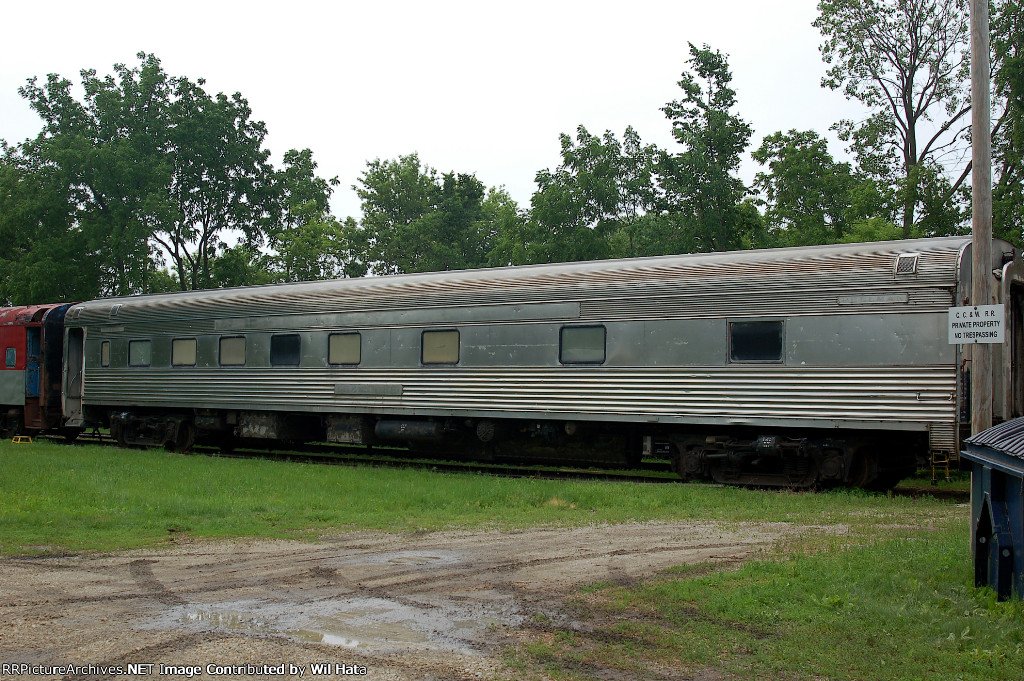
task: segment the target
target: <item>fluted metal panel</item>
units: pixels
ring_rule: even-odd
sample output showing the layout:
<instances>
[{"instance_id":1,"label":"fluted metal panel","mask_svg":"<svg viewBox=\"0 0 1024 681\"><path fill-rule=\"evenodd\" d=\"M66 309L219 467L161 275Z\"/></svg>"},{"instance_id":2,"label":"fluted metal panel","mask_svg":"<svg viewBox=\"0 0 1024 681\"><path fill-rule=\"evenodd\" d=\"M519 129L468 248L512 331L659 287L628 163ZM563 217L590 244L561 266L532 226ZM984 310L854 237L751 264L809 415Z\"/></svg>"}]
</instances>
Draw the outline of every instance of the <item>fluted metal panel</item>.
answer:
<instances>
[{"instance_id":1,"label":"fluted metal panel","mask_svg":"<svg viewBox=\"0 0 1024 681\"><path fill-rule=\"evenodd\" d=\"M397 414L474 415L500 414L509 417L586 417L636 421L685 422L733 422L780 426L815 421L836 427L896 427L897 423L920 429L949 430L955 422L955 370L951 367L834 369L778 367L739 368L719 367L695 369L577 369L555 368L381 370L374 371L313 369L235 370L91 370L86 373L86 403L92 405L160 406L348 412L378 411Z\"/></svg>"}]
</instances>

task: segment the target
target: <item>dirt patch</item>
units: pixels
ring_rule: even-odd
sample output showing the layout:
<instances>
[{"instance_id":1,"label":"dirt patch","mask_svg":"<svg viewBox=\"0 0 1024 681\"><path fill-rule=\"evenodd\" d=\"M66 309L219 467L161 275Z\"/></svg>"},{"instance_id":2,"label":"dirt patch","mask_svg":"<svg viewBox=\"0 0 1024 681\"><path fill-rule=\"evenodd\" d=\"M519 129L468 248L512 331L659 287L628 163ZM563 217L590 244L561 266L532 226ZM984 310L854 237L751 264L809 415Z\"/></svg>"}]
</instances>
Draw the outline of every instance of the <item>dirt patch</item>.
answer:
<instances>
[{"instance_id":1,"label":"dirt patch","mask_svg":"<svg viewBox=\"0 0 1024 681\"><path fill-rule=\"evenodd\" d=\"M569 529L533 529L511 532L442 532L416 536L356 532L309 543L279 541L203 543L116 555L0 559L0 663L39 666L81 665L86 669L36 669L48 673L31 678L130 678L128 664L155 666L133 668L159 678L293 678L333 678L350 675L371 679L488 679L501 669L499 654L510 633L537 616L560 618L563 599L574 587L597 582L629 583L671 566L697 562L738 560L793 529L789 525L722 526L706 523L649 523ZM27 678L9 667L0 678Z\"/></svg>"}]
</instances>

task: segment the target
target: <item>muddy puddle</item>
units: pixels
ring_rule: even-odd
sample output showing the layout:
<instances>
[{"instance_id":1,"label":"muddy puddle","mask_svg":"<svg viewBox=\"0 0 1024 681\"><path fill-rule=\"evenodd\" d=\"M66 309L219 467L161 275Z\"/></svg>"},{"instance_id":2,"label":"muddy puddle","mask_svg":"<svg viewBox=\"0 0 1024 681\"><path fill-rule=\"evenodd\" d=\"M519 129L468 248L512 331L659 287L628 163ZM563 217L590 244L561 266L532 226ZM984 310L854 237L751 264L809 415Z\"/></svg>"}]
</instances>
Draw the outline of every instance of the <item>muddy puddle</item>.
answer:
<instances>
[{"instance_id":1,"label":"muddy puddle","mask_svg":"<svg viewBox=\"0 0 1024 681\"><path fill-rule=\"evenodd\" d=\"M166 630L175 628L193 631L216 630L254 636L282 636L299 641L366 651L384 652L434 650L476 654L484 646L488 632L499 626L514 627L520 624L524 616L514 599L491 593L487 605L461 605L457 603L421 604L378 598L327 599L298 603L293 601L282 603L258 600L184 605L173 608L161 617L135 625L142 630Z\"/></svg>"}]
</instances>

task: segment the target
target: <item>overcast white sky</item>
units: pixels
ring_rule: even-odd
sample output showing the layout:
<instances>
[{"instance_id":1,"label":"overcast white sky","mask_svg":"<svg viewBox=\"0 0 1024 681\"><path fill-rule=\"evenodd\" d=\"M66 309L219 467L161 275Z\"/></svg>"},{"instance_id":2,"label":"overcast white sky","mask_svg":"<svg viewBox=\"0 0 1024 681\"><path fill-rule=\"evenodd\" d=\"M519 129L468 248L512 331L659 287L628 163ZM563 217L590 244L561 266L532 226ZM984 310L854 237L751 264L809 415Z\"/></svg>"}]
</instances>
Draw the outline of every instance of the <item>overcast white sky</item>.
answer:
<instances>
[{"instance_id":1,"label":"overcast white sky","mask_svg":"<svg viewBox=\"0 0 1024 681\"><path fill-rule=\"evenodd\" d=\"M359 216L359 202L351 188L368 160L418 152L424 162L440 170L473 173L487 186L505 186L522 207L528 206L537 171L560 163L558 135L584 125L595 135L610 129L619 137L632 124L644 141L672 148L671 128L659 108L682 93L676 84L688 56L687 42L706 44L729 55L740 115L753 126L752 151L764 136L779 130L814 129L823 134L841 117L862 118L863 109L818 85L825 69L817 48L821 38L811 24L816 15L816 0L621 1L518 0L514 2L376 0L317 2L298 0L275 3L179 0L175 3L42 1L6 4L0 54L0 138L14 144L37 134L41 123L16 91L29 77L56 72L77 83L83 67L107 74L116 62L137 65L136 52L154 52L169 75L206 79L209 93L240 91L269 130L267 144L277 165L287 149L311 147L321 175L341 179L333 205L338 217ZM748 159L742 173L748 183L759 167ZM831 153L845 158L841 145L833 139Z\"/></svg>"}]
</instances>

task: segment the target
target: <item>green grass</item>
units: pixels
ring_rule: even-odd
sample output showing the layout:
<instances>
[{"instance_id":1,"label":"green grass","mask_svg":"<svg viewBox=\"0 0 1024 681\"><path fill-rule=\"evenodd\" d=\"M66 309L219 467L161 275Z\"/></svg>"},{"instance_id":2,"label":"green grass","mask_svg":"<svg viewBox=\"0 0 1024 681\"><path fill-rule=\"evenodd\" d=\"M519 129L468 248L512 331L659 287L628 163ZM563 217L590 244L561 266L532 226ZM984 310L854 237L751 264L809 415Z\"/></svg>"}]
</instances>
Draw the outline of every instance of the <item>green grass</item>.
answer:
<instances>
[{"instance_id":1,"label":"green grass","mask_svg":"<svg viewBox=\"0 0 1024 681\"><path fill-rule=\"evenodd\" d=\"M1024 602L997 603L991 589L974 589L968 542L968 518L952 511L921 528L857 525L850 535L811 534L779 549L770 557L748 562L733 571L715 565L687 566L629 589L608 585L582 590L576 601L575 620L589 623L584 633L571 629L571 639L551 627L536 633L533 642L516 651L529 678L544 675L570 679L598 679L617 669L647 678L641 670L665 668L694 672L711 669L729 679L871 681L914 679L1021 679L1024 675Z\"/></svg>"},{"instance_id":2,"label":"green grass","mask_svg":"<svg viewBox=\"0 0 1024 681\"><path fill-rule=\"evenodd\" d=\"M565 618L542 603L519 631L520 641L502 653L508 679L691 678L881 681L891 679L1021 679L1024 668L1024 603L996 603L991 591L972 588L967 505L940 498L878 495L855 491L798 494L699 485L540 480L405 469L329 466L85 446L73 447L42 442L21 446L0 444L0 554L106 551L157 545L182 536L195 538L278 537L309 539L355 528L406 532L452 528L513 528L534 525L572 526L639 521L780 522L812 527L754 560L730 567L727 563L681 566L637 585L596 584L579 590ZM963 488L964 477L938 487Z\"/></svg>"},{"instance_id":3,"label":"green grass","mask_svg":"<svg viewBox=\"0 0 1024 681\"><path fill-rule=\"evenodd\" d=\"M432 530L449 527L518 527L537 524L571 525L681 519L802 523L875 522L877 496L857 493L801 494L756 491L696 485L543 480L404 469L336 466L174 454L159 450L124 450L94 446L68 446L42 442L15 445L0 442L0 553L76 552L86 550L112 550L155 545L175 536L210 537L315 537L317 533L356 528L398 531ZM892 517L933 513L941 501L887 498L883 514Z\"/></svg>"}]
</instances>

